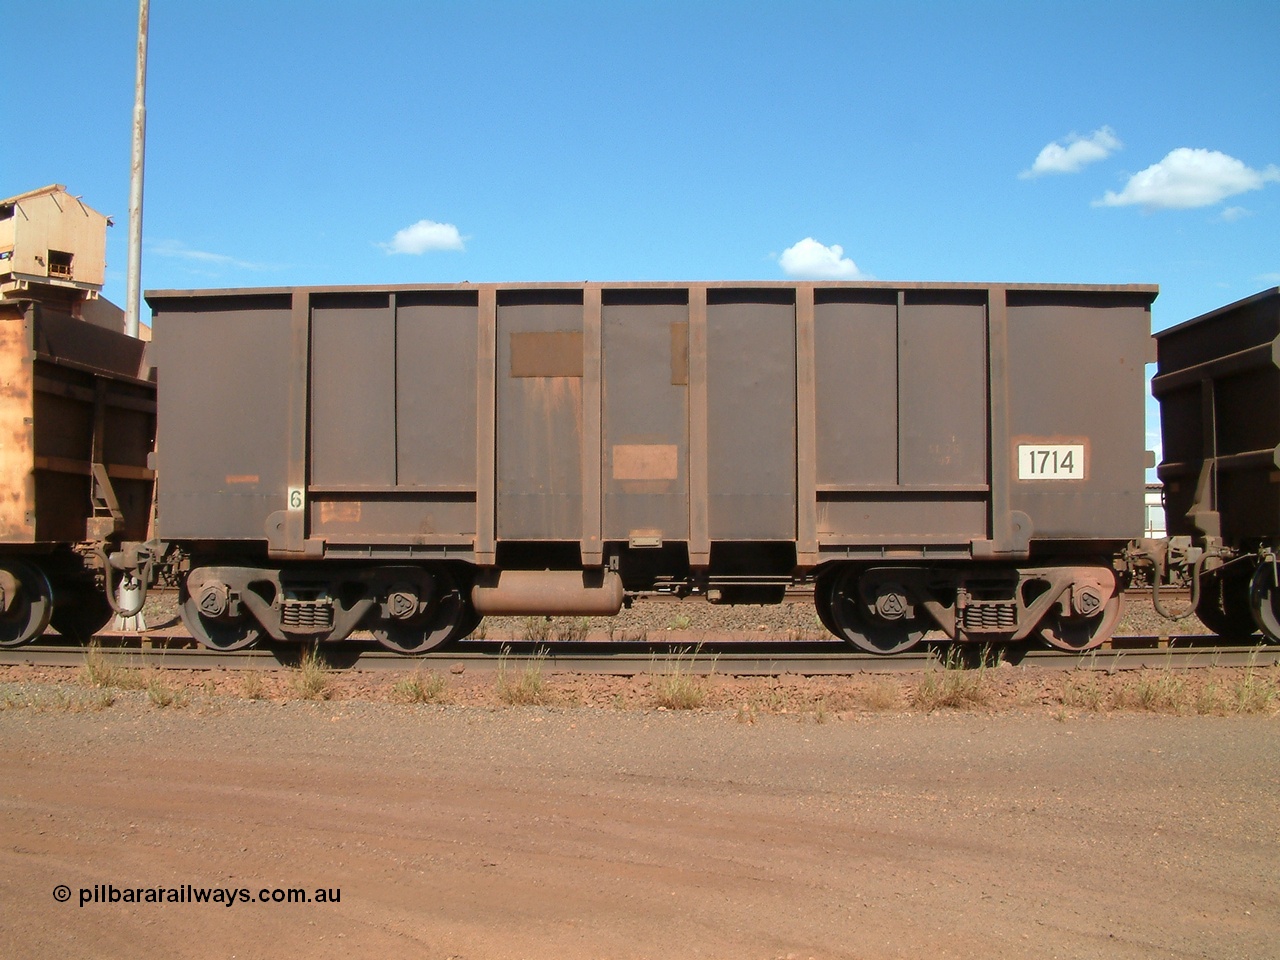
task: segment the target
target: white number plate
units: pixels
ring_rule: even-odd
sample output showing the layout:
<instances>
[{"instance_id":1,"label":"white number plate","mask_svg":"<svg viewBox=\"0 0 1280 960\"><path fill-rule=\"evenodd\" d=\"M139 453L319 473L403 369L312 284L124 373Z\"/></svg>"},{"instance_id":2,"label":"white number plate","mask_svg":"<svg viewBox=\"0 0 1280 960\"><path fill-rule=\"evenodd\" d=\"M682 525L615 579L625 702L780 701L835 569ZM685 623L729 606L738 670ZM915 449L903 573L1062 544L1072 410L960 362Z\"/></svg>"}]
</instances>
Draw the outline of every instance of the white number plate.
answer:
<instances>
[{"instance_id":1,"label":"white number plate","mask_svg":"<svg viewBox=\"0 0 1280 960\"><path fill-rule=\"evenodd\" d=\"M1018 480L1084 480L1086 476L1086 465L1085 446L1081 444L1018 444Z\"/></svg>"}]
</instances>

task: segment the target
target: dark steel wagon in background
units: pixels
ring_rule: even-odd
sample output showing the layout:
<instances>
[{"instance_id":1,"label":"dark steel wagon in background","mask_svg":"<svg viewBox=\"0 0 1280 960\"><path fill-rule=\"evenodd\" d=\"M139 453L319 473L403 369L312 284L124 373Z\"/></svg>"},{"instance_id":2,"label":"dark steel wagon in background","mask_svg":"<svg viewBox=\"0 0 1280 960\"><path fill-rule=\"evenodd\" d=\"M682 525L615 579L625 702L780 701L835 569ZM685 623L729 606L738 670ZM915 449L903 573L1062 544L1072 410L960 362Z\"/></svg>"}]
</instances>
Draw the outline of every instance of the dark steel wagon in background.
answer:
<instances>
[{"instance_id":1,"label":"dark steel wagon in background","mask_svg":"<svg viewBox=\"0 0 1280 960\"><path fill-rule=\"evenodd\" d=\"M1157 333L1158 365L1151 392L1160 402L1164 457L1158 472L1164 486L1169 534L1189 539L1209 554L1196 613L1216 632L1226 635L1249 634L1259 627L1272 641L1280 641L1280 590L1277 578L1277 553L1280 549L1280 288L1273 288Z\"/></svg>"},{"instance_id":2,"label":"dark steel wagon in background","mask_svg":"<svg viewBox=\"0 0 1280 960\"><path fill-rule=\"evenodd\" d=\"M960 640L1018 639L1038 633L1061 647L1085 648L1109 636L1121 603L1114 558L1143 523L1145 369L1153 286L830 283L479 284L475 285L150 292L159 371L159 534L192 554L183 607L188 626L206 644L230 649L258 639L338 640L362 625L393 649L417 652L468 633L484 614L609 614L632 595L655 591L727 602L773 602L792 583L814 579L819 615L836 634L876 652L900 651L937 627Z\"/></svg>"}]
</instances>

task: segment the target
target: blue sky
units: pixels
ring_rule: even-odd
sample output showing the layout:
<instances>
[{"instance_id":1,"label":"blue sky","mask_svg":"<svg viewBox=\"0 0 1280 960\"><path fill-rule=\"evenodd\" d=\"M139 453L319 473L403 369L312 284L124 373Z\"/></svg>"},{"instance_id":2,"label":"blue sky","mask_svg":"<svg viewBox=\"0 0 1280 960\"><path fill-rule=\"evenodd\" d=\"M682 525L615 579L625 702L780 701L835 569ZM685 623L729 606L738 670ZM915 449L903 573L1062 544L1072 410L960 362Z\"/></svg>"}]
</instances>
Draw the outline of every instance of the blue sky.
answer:
<instances>
[{"instance_id":1,"label":"blue sky","mask_svg":"<svg viewBox=\"0 0 1280 960\"><path fill-rule=\"evenodd\" d=\"M1280 88L1273 59L1280 9L1276 2L842 3L314 2L152 0L143 286L156 288L474 281L772 279L818 274L897 280L1157 283L1156 329L1280 282ZM0 157L0 195L59 182L117 221L109 236L107 297L124 300L130 135L137 8L135 0L5 0L6 56L0 59L8 146Z\"/></svg>"}]
</instances>

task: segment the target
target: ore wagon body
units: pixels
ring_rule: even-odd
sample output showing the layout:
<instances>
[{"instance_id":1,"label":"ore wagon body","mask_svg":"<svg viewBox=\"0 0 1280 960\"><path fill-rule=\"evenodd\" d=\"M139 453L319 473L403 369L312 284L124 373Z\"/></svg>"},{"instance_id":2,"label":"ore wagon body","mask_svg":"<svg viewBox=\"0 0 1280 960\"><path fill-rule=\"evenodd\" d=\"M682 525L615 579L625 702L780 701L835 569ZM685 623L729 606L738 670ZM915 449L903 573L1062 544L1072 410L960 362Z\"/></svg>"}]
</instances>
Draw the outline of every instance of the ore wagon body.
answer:
<instances>
[{"instance_id":1,"label":"ore wagon body","mask_svg":"<svg viewBox=\"0 0 1280 960\"><path fill-rule=\"evenodd\" d=\"M103 564L95 556L125 540L144 541L149 535L154 475L149 464L155 433L155 384L150 382L141 341L93 324L47 304L30 300L0 302L0 466L5 494L0 504L0 646L18 645L37 638L50 623L63 634L86 638L104 625L112 612L101 583Z\"/></svg>"},{"instance_id":2,"label":"ore wagon body","mask_svg":"<svg viewBox=\"0 0 1280 960\"><path fill-rule=\"evenodd\" d=\"M1158 363L1151 390L1160 403L1163 451L1159 472L1164 488L1169 535L1192 538L1210 553L1222 553L1208 569L1198 608L1199 616L1219 634L1249 633L1260 627L1272 640L1280 641L1280 592L1277 588L1276 555L1280 545L1280 288L1272 288L1156 334Z\"/></svg>"},{"instance_id":3,"label":"ore wagon body","mask_svg":"<svg viewBox=\"0 0 1280 960\"><path fill-rule=\"evenodd\" d=\"M207 644L229 649L258 639L340 639L364 625L394 650L419 651L468 632L485 613L613 614L627 597L654 591L728 602L776 600L790 583L815 581L819 615L836 634L878 653L904 649L933 627L959 639L1021 638L1039 633L1060 646L1088 646L1108 633L1120 603L1112 556L1143 526L1143 393L1154 287L851 283L585 283L150 292L159 371L159 533L192 553L182 610L190 628Z\"/></svg>"}]
</instances>

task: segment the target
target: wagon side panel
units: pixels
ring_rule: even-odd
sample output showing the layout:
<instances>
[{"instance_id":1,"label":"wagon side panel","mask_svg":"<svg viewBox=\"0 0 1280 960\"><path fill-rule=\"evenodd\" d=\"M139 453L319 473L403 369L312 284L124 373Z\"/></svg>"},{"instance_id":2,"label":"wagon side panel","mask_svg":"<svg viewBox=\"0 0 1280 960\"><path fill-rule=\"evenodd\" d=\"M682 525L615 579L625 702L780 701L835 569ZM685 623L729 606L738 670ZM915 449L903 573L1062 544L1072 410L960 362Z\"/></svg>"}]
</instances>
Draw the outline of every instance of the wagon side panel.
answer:
<instances>
[{"instance_id":1,"label":"wagon side panel","mask_svg":"<svg viewBox=\"0 0 1280 960\"><path fill-rule=\"evenodd\" d=\"M950 548L961 554L988 535L988 393L985 291L969 289L818 289L815 296L814 383L817 445L815 492L818 542L827 549L914 547Z\"/></svg>"},{"instance_id":2,"label":"wagon side panel","mask_svg":"<svg viewBox=\"0 0 1280 960\"><path fill-rule=\"evenodd\" d=\"M332 549L365 545L416 547L469 543L475 531L476 459L476 295L404 291L314 295L311 308L309 534Z\"/></svg>"},{"instance_id":3,"label":"wagon side panel","mask_svg":"<svg viewBox=\"0 0 1280 960\"><path fill-rule=\"evenodd\" d=\"M650 543L687 540L689 531L688 393L689 387L687 294L683 291L605 291L602 307L603 501L603 533L605 540Z\"/></svg>"},{"instance_id":4,"label":"wagon side panel","mask_svg":"<svg viewBox=\"0 0 1280 960\"><path fill-rule=\"evenodd\" d=\"M198 540L265 540L269 516L286 507L290 487L291 428L305 412L291 409L293 371L297 365L289 294L256 296L189 296L151 300L159 382L159 412L157 454L161 484L159 492L159 529L164 538Z\"/></svg>"},{"instance_id":5,"label":"wagon side panel","mask_svg":"<svg viewBox=\"0 0 1280 960\"><path fill-rule=\"evenodd\" d=\"M500 292L497 307L497 416L496 439L497 536L499 540L580 541L583 533L583 393L585 366L582 291L511 291Z\"/></svg>"},{"instance_id":6,"label":"wagon side panel","mask_svg":"<svg viewBox=\"0 0 1280 960\"><path fill-rule=\"evenodd\" d=\"M796 538L796 337L794 291L787 289L770 291L711 291L707 302L706 351L708 530L711 541L790 541Z\"/></svg>"}]
</instances>

